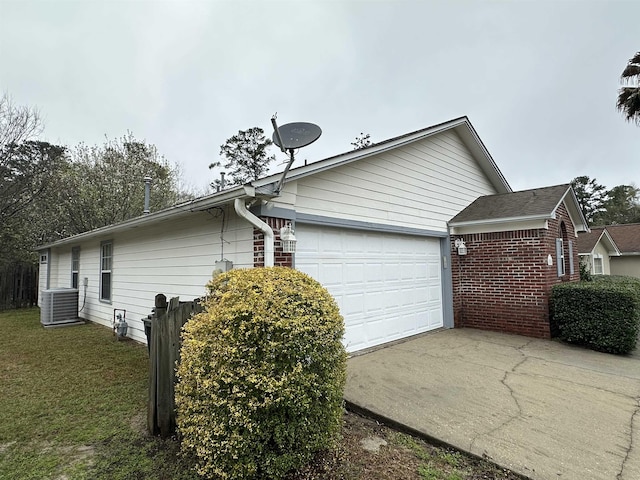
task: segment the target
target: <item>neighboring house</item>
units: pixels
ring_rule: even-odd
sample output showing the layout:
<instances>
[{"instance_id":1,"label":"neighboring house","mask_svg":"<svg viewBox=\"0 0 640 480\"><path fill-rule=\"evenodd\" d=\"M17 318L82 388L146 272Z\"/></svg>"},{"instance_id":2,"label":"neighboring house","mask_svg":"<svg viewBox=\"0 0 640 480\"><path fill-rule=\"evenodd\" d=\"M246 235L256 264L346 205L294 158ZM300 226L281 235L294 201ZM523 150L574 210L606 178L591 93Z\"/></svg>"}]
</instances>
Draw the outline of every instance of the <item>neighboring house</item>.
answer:
<instances>
[{"instance_id":1,"label":"neighboring house","mask_svg":"<svg viewBox=\"0 0 640 480\"><path fill-rule=\"evenodd\" d=\"M290 170L282 191L275 192L281 173L117 224L71 237L41 247L40 289L79 286L80 318L111 326L115 309L125 309L131 337L145 342L142 319L150 312L157 292L187 300L202 296L214 269L227 267L223 260L231 261L234 269L277 264L292 266L313 276L328 288L339 304L346 323L345 343L349 351L356 351L437 328L453 326L453 311L448 220L479 196L511 191L509 186L466 116ZM284 253L279 236L280 228L291 222L297 240L296 253Z\"/></svg>"},{"instance_id":2,"label":"neighboring house","mask_svg":"<svg viewBox=\"0 0 640 480\"><path fill-rule=\"evenodd\" d=\"M610 235L607 229L603 227L592 227L589 232L580 233L577 240L578 252L580 259L580 263L586 266L588 271L594 275L611 275L610 258L620 256L620 252L616 244Z\"/></svg>"},{"instance_id":3,"label":"neighboring house","mask_svg":"<svg viewBox=\"0 0 640 480\"><path fill-rule=\"evenodd\" d=\"M614 225L606 226L605 228L615 242L620 253L620 256L614 256L610 258L611 275L623 275L632 276L640 278L640 224L622 224L620 225Z\"/></svg>"},{"instance_id":4,"label":"neighboring house","mask_svg":"<svg viewBox=\"0 0 640 480\"><path fill-rule=\"evenodd\" d=\"M483 196L473 202L449 221L453 252L458 247L458 254L452 254L452 263L455 325L521 334L536 337L549 338L552 334L549 318L549 299L552 285L562 282L579 280L579 273L576 240L578 232L587 230L587 224L570 184Z\"/></svg>"}]
</instances>

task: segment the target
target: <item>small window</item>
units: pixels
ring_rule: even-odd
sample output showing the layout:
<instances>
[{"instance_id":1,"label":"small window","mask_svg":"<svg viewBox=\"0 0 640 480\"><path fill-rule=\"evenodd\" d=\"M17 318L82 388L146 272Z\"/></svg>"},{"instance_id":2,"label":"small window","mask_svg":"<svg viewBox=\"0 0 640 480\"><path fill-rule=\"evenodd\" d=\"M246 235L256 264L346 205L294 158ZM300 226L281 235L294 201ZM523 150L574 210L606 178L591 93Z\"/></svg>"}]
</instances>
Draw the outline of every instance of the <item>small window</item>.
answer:
<instances>
[{"instance_id":1,"label":"small window","mask_svg":"<svg viewBox=\"0 0 640 480\"><path fill-rule=\"evenodd\" d=\"M72 247L71 274L71 287L77 289L78 287L79 272L80 262L80 247Z\"/></svg>"},{"instance_id":2,"label":"small window","mask_svg":"<svg viewBox=\"0 0 640 480\"><path fill-rule=\"evenodd\" d=\"M47 264L48 260L48 256L47 253L44 253L40 255L40 263L43 264Z\"/></svg>"},{"instance_id":3,"label":"small window","mask_svg":"<svg viewBox=\"0 0 640 480\"><path fill-rule=\"evenodd\" d=\"M112 273L113 251L113 245L111 241L101 243L100 281L100 301L110 302L112 298Z\"/></svg>"},{"instance_id":4,"label":"small window","mask_svg":"<svg viewBox=\"0 0 640 480\"><path fill-rule=\"evenodd\" d=\"M557 267L557 272L558 276L565 276L565 262L564 247L564 243L562 238L556 238L556 245Z\"/></svg>"},{"instance_id":5,"label":"small window","mask_svg":"<svg viewBox=\"0 0 640 480\"><path fill-rule=\"evenodd\" d=\"M560 277L564 277L567 273L567 261L569 261L570 273L573 273L572 246L571 242L568 238L567 229L564 221L560 221L558 238L556 238L556 248L557 270L557 275Z\"/></svg>"},{"instance_id":6,"label":"small window","mask_svg":"<svg viewBox=\"0 0 640 480\"><path fill-rule=\"evenodd\" d=\"M601 255L598 255L593 257L593 273L597 275L602 275L604 274L603 265L603 259Z\"/></svg>"}]
</instances>

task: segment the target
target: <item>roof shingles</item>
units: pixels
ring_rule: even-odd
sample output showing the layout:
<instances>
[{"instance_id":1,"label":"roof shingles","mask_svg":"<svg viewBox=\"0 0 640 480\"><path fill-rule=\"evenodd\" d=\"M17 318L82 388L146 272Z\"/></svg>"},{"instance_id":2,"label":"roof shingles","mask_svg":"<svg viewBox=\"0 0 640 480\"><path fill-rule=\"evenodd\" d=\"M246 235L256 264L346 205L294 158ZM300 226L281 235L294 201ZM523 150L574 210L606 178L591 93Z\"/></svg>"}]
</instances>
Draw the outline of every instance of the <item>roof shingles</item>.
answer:
<instances>
[{"instance_id":1,"label":"roof shingles","mask_svg":"<svg viewBox=\"0 0 640 480\"><path fill-rule=\"evenodd\" d=\"M580 233L577 239L577 247L579 253L588 253L592 252L601 236L604 229L604 227L592 227L589 232Z\"/></svg>"},{"instance_id":2,"label":"roof shingles","mask_svg":"<svg viewBox=\"0 0 640 480\"><path fill-rule=\"evenodd\" d=\"M605 227L608 232L613 239L622 254L640 254L640 224L622 224L618 225L610 225Z\"/></svg>"},{"instance_id":3,"label":"roof shingles","mask_svg":"<svg viewBox=\"0 0 640 480\"><path fill-rule=\"evenodd\" d=\"M453 225L460 223L517 218L536 217L552 215L558 205L562 200L570 187L569 183L555 186L484 196L480 197L453 218L449 223Z\"/></svg>"}]
</instances>

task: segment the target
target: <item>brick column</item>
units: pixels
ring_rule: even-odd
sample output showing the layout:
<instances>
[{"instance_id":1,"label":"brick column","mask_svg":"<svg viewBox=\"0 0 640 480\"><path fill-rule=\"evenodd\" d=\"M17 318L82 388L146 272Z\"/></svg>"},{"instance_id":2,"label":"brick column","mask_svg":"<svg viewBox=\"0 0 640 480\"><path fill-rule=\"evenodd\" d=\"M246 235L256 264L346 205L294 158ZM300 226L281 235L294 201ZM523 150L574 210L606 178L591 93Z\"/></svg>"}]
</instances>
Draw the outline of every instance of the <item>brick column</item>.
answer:
<instances>
[{"instance_id":1,"label":"brick column","mask_svg":"<svg viewBox=\"0 0 640 480\"><path fill-rule=\"evenodd\" d=\"M271 227L274 233L274 265L293 268L293 254L289 253L284 253L282 249L282 243L280 237L280 229L290 222L289 220L272 217L259 217ZM264 234L260 229L254 228L253 236L254 254L254 267L264 267Z\"/></svg>"}]
</instances>

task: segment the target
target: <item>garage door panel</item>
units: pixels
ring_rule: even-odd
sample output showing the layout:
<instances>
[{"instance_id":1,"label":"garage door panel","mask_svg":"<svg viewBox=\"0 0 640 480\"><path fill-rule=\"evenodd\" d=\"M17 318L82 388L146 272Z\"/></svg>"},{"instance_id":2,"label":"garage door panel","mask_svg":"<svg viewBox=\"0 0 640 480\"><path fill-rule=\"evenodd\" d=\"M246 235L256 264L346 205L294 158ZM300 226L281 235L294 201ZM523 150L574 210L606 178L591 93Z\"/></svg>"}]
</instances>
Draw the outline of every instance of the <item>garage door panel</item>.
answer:
<instances>
[{"instance_id":1,"label":"garage door panel","mask_svg":"<svg viewBox=\"0 0 640 480\"><path fill-rule=\"evenodd\" d=\"M363 264L355 263L343 263L343 269L346 274L344 280L347 285L352 284L362 284L365 280L365 269Z\"/></svg>"},{"instance_id":2,"label":"garage door panel","mask_svg":"<svg viewBox=\"0 0 640 480\"><path fill-rule=\"evenodd\" d=\"M343 303L342 307L344 311L343 315L347 315L351 316L362 315L364 308L364 293L357 293L355 294L346 294L342 296Z\"/></svg>"},{"instance_id":3,"label":"garage door panel","mask_svg":"<svg viewBox=\"0 0 640 480\"><path fill-rule=\"evenodd\" d=\"M384 279L384 269L382 263L370 263L365 265L365 279L368 284L378 283L382 283Z\"/></svg>"},{"instance_id":4,"label":"garage door panel","mask_svg":"<svg viewBox=\"0 0 640 480\"><path fill-rule=\"evenodd\" d=\"M428 289L428 301L431 303L436 303L440 304L441 300L441 288L437 287L431 287L429 288Z\"/></svg>"},{"instance_id":5,"label":"garage door panel","mask_svg":"<svg viewBox=\"0 0 640 480\"><path fill-rule=\"evenodd\" d=\"M345 319L345 345L349 351L356 351L442 326L440 255L440 243L438 239L303 225L298 225L296 231L298 242L295 261L296 267L320 281L335 298Z\"/></svg>"}]
</instances>

